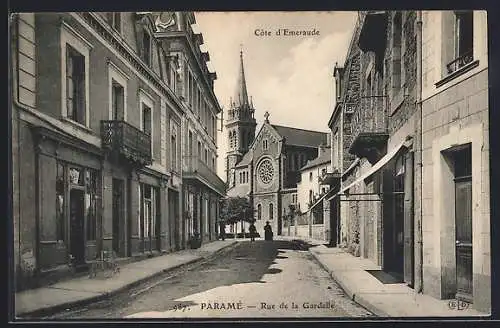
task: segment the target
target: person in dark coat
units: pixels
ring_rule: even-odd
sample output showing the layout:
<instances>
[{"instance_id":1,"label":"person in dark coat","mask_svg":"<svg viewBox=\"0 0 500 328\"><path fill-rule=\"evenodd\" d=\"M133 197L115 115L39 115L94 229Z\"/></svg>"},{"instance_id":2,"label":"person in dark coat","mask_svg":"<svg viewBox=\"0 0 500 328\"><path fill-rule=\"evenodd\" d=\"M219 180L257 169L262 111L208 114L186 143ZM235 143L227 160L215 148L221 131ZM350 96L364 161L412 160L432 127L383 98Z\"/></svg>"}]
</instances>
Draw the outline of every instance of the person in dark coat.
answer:
<instances>
[{"instance_id":1,"label":"person in dark coat","mask_svg":"<svg viewBox=\"0 0 500 328\"><path fill-rule=\"evenodd\" d=\"M273 240L273 235L272 228L269 223L269 221L266 221L266 225L264 227L265 236L265 240L269 240L269 241Z\"/></svg>"},{"instance_id":2,"label":"person in dark coat","mask_svg":"<svg viewBox=\"0 0 500 328\"><path fill-rule=\"evenodd\" d=\"M252 242L256 241L255 240L255 238L257 230L254 224L254 222L251 222L250 227L249 225L249 230L251 241Z\"/></svg>"}]
</instances>

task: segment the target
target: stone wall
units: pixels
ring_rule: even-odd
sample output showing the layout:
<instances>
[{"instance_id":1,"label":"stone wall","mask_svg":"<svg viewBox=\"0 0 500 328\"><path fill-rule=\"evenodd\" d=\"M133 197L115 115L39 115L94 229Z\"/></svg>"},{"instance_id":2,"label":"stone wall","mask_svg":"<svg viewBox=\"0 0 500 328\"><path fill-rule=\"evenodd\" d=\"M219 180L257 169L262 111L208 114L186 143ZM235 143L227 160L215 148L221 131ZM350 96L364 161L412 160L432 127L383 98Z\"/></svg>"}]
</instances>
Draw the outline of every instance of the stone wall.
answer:
<instances>
[{"instance_id":1,"label":"stone wall","mask_svg":"<svg viewBox=\"0 0 500 328\"><path fill-rule=\"evenodd\" d=\"M488 89L488 70L483 71L426 100L423 105L423 182L426 187L423 191L423 248L424 292L439 298L449 297L454 284L448 280L455 273L455 265L448 260L454 258L454 222L450 222L450 214L454 212L445 196L449 194L453 195L453 190L446 190L446 173L444 163L445 159L443 151L455 145L472 143L472 165L473 241L473 279L474 307L484 311L490 311L491 269L490 230L489 165Z\"/></svg>"}]
</instances>

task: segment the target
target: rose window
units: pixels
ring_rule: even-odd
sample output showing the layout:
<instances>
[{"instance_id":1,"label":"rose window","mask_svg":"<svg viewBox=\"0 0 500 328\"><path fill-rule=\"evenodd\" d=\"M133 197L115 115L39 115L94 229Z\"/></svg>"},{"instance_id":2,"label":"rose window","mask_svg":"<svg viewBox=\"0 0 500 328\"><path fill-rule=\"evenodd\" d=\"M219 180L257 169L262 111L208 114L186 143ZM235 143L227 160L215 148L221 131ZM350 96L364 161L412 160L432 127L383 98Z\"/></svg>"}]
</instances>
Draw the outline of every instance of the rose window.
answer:
<instances>
[{"instance_id":1,"label":"rose window","mask_svg":"<svg viewBox=\"0 0 500 328\"><path fill-rule=\"evenodd\" d=\"M272 181L274 174L274 169L272 164L270 160L268 159L264 159L259 166L258 171L258 175L260 179L264 184L268 184Z\"/></svg>"}]
</instances>

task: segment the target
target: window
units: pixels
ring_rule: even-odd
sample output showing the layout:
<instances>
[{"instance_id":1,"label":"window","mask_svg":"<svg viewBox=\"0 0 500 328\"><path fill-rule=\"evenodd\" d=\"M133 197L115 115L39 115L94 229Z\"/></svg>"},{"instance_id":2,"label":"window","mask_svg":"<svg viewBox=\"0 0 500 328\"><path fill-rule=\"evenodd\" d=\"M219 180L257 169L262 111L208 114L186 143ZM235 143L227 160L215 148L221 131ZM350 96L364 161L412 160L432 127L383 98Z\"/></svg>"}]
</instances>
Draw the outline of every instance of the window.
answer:
<instances>
[{"instance_id":1,"label":"window","mask_svg":"<svg viewBox=\"0 0 500 328\"><path fill-rule=\"evenodd\" d=\"M142 58L147 65L150 65L151 61L151 38L149 34L146 30L143 31L142 50Z\"/></svg>"},{"instance_id":2,"label":"window","mask_svg":"<svg viewBox=\"0 0 500 328\"><path fill-rule=\"evenodd\" d=\"M124 115L124 88L119 84L117 82L113 80L112 85L112 119L115 120L119 120L123 119Z\"/></svg>"},{"instance_id":3,"label":"window","mask_svg":"<svg viewBox=\"0 0 500 328\"><path fill-rule=\"evenodd\" d=\"M313 191L311 190L309 190L309 203L312 203L313 197Z\"/></svg>"},{"instance_id":4,"label":"window","mask_svg":"<svg viewBox=\"0 0 500 328\"><path fill-rule=\"evenodd\" d=\"M121 120L126 121L127 115L127 85L129 77L119 68L113 63L110 60L108 63L108 72L109 94L109 120Z\"/></svg>"},{"instance_id":5,"label":"window","mask_svg":"<svg viewBox=\"0 0 500 328\"><path fill-rule=\"evenodd\" d=\"M239 174L239 183L242 184L243 182L243 175L241 171Z\"/></svg>"},{"instance_id":6,"label":"window","mask_svg":"<svg viewBox=\"0 0 500 328\"><path fill-rule=\"evenodd\" d=\"M156 235L156 214L157 210L156 205L156 188L146 184L141 183L140 186L141 208L141 213L139 223L139 236L142 238L154 238Z\"/></svg>"},{"instance_id":7,"label":"window","mask_svg":"<svg viewBox=\"0 0 500 328\"><path fill-rule=\"evenodd\" d=\"M401 52L402 40L402 16L401 12L397 12L393 19L393 46L392 53L393 51L392 66L392 86L396 93L401 89L402 80L401 77L401 71L402 67L401 60L402 56Z\"/></svg>"},{"instance_id":8,"label":"window","mask_svg":"<svg viewBox=\"0 0 500 328\"><path fill-rule=\"evenodd\" d=\"M87 221L86 228L87 226L86 237L86 241L96 241L97 223L97 200L98 188L97 184L98 178L97 179L98 172L94 170L90 169L85 169L85 183L86 187L85 202Z\"/></svg>"},{"instance_id":9,"label":"window","mask_svg":"<svg viewBox=\"0 0 500 328\"><path fill-rule=\"evenodd\" d=\"M153 137L154 133L153 132L153 102L151 97L143 92L139 92L140 105L141 109L140 112L141 118L140 116L141 130L150 136L150 147L151 155L153 155L153 144L154 146Z\"/></svg>"},{"instance_id":10,"label":"window","mask_svg":"<svg viewBox=\"0 0 500 328\"><path fill-rule=\"evenodd\" d=\"M216 157L212 156L212 169L215 170L215 158Z\"/></svg>"},{"instance_id":11,"label":"window","mask_svg":"<svg viewBox=\"0 0 500 328\"><path fill-rule=\"evenodd\" d=\"M273 220L273 205L271 202L269 205L269 220Z\"/></svg>"},{"instance_id":12,"label":"window","mask_svg":"<svg viewBox=\"0 0 500 328\"><path fill-rule=\"evenodd\" d=\"M261 204L258 204L257 209L257 220L261 220L262 218L262 208Z\"/></svg>"},{"instance_id":13,"label":"window","mask_svg":"<svg viewBox=\"0 0 500 328\"><path fill-rule=\"evenodd\" d=\"M263 149L266 150L268 149L268 140L266 139L264 139L263 142L262 146L263 144Z\"/></svg>"},{"instance_id":14,"label":"window","mask_svg":"<svg viewBox=\"0 0 500 328\"><path fill-rule=\"evenodd\" d=\"M448 73L451 73L473 61L473 11L455 11L454 45L454 58L447 66Z\"/></svg>"},{"instance_id":15,"label":"window","mask_svg":"<svg viewBox=\"0 0 500 328\"><path fill-rule=\"evenodd\" d=\"M61 241L65 241L65 227L66 229L65 220L65 180L65 165L58 161L56 169L56 230L56 240Z\"/></svg>"},{"instance_id":16,"label":"window","mask_svg":"<svg viewBox=\"0 0 500 328\"><path fill-rule=\"evenodd\" d=\"M290 203L294 204L297 204L297 195L298 194L294 193L292 195L292 202Z\"/></svg>"},{"instance_id":17,"label":"window","mask_svg":"<svg viewBox=\"0 0 500 328\"><path fill-rule=\"evenodd\" d=\"M121 31L121 16L119 12L115 13L109 13L107 14L108 20L110 24L113 28L119 32Z\"/></svg>"},{"instance_id":18,"label":"window","mask_svg":"<svg viewBox=\"0 0 500 328\"><path fill-rule=\"evenodd\" d=\"M176 136L177 135L173 134L171 136L171 162L172 160L171 166L172 170L177 171L177 145Z\"/></svg>"},{"instance_id":19,"label":"window","mask_svg":"<svg viewBox=\"0 0 500 328\"><path fill-rule=\"evenodd\" d=\"M202 158L202 148L201 143L202 142L198 141L198 159L201 160Z\"/></svg>"},{"instance_id":20,"label":"window","mask_svg":"<svg viewBox=\"0 0 500 328\"><path fill-rule=\"evenodd\" d=\"M67 117L72 120L81 124L86 125L86 83L85 57L71 46L66 44L66 99Z\"/></svg>"},{"instance_id":21,"label":"window","mask_svg":"<svg viewBox=\"0 0 500 328\"><path fill-rule=\"evenodd\" d=\"M311 171L309 174L309 181L312 181L313 179L313 174Z\"/></svg>"},{"instance_id":22,"label":"window","mask_svg":"<svg viewBox=\"0 0 500 328\"><path fill-rule=\"evenodd\" d=\"M208 164L208 151L206 148L204 151L204 162Z\"/></svg>"},{"instance_id":23,"label":"window","mask_svg":"<svg viewBox=\"0 0 500 328\"><path fill-rule=\"evenodd\" d=\"M143 104L142 125L142 130L147 134L151 136L152 129L151 124L152 124L151 117L151 108L145 104Z\"/></svg>"},{"instance_id":24,"label":"window","mask_svg":"<svg viewBox=\"0 0 500 328\"><path fill-rule=\"evenodd\" d=\"M61 44L61 89L61 116L71 121L89 127L89 66L90 51L93 47L92 44L85 39L73 29L63 22L61 28L60 40Z\"/></svg>"},{"instance_id":25,"label":"window","mask_svg":"<svg viewBox=\"0 0 500 328\"><path fill-rule=\"evenodd\" d=\"M188 136L188 152L189 156L193 156L193 135L192 131L189 131Z\"/></svg>"}]
</instances>

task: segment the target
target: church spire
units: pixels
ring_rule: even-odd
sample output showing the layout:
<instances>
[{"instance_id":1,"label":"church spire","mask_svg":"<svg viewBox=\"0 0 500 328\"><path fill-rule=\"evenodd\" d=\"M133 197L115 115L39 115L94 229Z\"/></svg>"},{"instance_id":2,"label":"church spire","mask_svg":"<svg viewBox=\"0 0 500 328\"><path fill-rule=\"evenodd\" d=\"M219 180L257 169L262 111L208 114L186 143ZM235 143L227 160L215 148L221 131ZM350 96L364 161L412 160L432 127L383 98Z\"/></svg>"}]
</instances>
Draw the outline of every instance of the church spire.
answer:
<instances>
[{"instance_id":1,"label":"church spire","mask_svg":"<svg viewBox=\"0 0 500 328\"><path fill-rule=\"evenodd\" d=\"M240 53L240 65L239 74L234 97L233 100L235 103L236 107L244 106L245 105L249 105L248 95L247 91L245 75L244 71L243 58L243 51L241 48Z\"/></svg>"}]
</instances>

